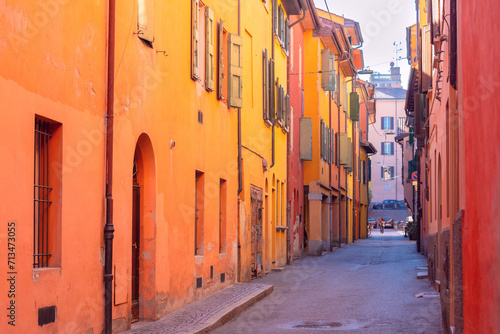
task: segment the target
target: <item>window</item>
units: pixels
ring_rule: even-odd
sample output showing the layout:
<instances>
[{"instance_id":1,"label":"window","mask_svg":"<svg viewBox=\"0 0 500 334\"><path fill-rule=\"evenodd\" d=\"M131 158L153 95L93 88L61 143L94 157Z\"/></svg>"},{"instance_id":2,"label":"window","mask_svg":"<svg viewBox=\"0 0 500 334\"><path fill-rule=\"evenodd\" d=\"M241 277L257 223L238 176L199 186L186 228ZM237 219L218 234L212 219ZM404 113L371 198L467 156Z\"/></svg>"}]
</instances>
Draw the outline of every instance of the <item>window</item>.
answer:
<instances>
[{"instance_id":1,"label":"window","mask_svg":"<svg viewBox=\"0 0 500 334\"><path fill-rule=\"evenodd\" d=\"M392 117L381 117L381 129L384 130L394 130L394 118Z\"/></svg>"},{"instance_id":2,"label":"window","mask_svg":"<svg viewBox=\"0 0 500 334\"><path fill-rule=\"evenodd\" d=\"M363 184L367 184L368 179L367 170L367 163L366 161L362 161L362 176Z\"/></svg>"},{"instance_id":3,"label":"window","mask_svg":"<svg viewBox=\"0 0 500 334\"><path fill-rule=\"evenodd\" d=\"M404 133L406 133L406 117L399 117L398 120L398 124L397 133L398 135Z\"/></svg>"},{"instance_id":4,"label":"window","mask_svg":"<svg viewBox=\"0 0 500 334\"><path fill-rule=\"evenodd\" d=\"M228 45L228 58L229 62L228 83L228 102L229 106L238 108L242 108L242 87L243 83L242 76L243 71L242 68L243 61L242 46L242 37L238 35L233 34L229 34Z\"/></svg>"},{"instance_id":5,"label":"window","mask_svg":"<svg viewBox=\"0 0 500 334\"><path fill-rule=\"evenodd\" d=\"M207 91L214 91L214 73L215 69L214 64L214 15L212 10L206 5L205 12L205 87Z\"/></svg>"},{"instance_id":6,"label":"window","mask_svg":"<svg viewBox=\"0 0 500 334\"><path fill-rule=\"evenodd\" d=\"M195 176L195 230L194 237L195 255L203 255L204 235L204 209L205 205L204 200L204 173L200 171L196 171Z\"/></svg>"},{"instance_id":7,"label":"window","mask_svg":"<svg viewBox=\"0 0 500 334\"><path fill-rule=\"evenodd\" d=\"M138 34L137 32L138 37L147 42L151 48L154 40L154 0L138 0L138 22L137 20L138 28Z\"/></svg>"},{"instance_id":8,"label":"window","mask_svg":"<svg viewBox=\"0 0 500 334\"><path fill-rule=\"evenodd\" d=\"M269 95L269 85L270 81L269 74L269 64L268 53L267 49L265 49L262 54L263 54L262 61L262 77L263 85L262 83L263 89L263 118L266 122L270 120L270 116L269 114L270 110Z\"/></svg>"},{"instance_id":9,"label":"window","mask_svg":"<svg viewBox=\"0 0 500 334\"><path fill-rule=\"evenodd\" d=\"M199 58L200 50L199 40L200 34L199 29L200 23L199 10L200 12L199 5L199 0L192 0L192 7L191 28L192 32L191 45L191 78L196 81L199 79Z\"/></svg>"},{"instance_id":10,"label":"window","mask_svg":"<svg viewBox=\"0 0 500 334\"><path fill-rule=\"evenodd\" d=\"M325 162L330 163L331 163L332 156L331 158L332 145L331 140L332 133L325 122L322 119L320 122L321 148L321 154L320 152L321 157Z\"/></svg>"},{"instance_id":11,"label":"window","mask_svg":"<svg viewBox=\"0 0 500 334\"><path fill-rule=\"evenodd\" d=\"M219 253L226 253L226 222L227 216L226 218L227 200L227 184L226 180L220 179L219 203Z\"/></svg>"},{"instance_id":12,"label":"window","mask_svg":"<svg viewBox=\"0 0 500 334\"><path fill-rule=\"evenodd\" d=\"M224 38L226 34L224 34L223 22L221 19L218 25L218 33L217 31L218 39L218 86L217 97L220 101L224 100L224 67L225 69L223 51L224 53L224 47L226 39Z\"/></svg>"},{"instance_id":13,"label":"window","mask_svg":"<svg viewBox=\"0 0 500 334\"><path fill-rule=\"evenodd\" d=\"M62 133L60 124L40 117L35 117L34 145L34 216L33 263L33 268L40 268L60 266L61 254L61 206L60 201L62 170L62 158L61 139Z\"/></svg>"},{"instance_id":14,"label":"window","mask_svg":"<svg viewBox=\"0 0 500 334\"><path fill-rule=\"evenodd\" d=\"M335 62L335 54L330 54L329 49L321 49L321 82L322 88L326 91L336 91L336 73L334 68Z\"/></svg>"},{"instance_id":15,"label":"window","mask_svg":"<svg viewBox=\"0 0 500 334\"><path fill-rule=\"evenodd\" d=\"M394 155L394 142L382 142L381 145L381 154L384 155Z\"/></svg>"},{"instance_id":16,"label":"window","mask_svg":"<svg viewBox=\"0 0 500 334\"><path fill-rule=\"evenodd\" d=\"M394 166L382 166L381 169L381 179L384 180L393 180L395 176L394 173Z\"/></svg>"}]
</instances>

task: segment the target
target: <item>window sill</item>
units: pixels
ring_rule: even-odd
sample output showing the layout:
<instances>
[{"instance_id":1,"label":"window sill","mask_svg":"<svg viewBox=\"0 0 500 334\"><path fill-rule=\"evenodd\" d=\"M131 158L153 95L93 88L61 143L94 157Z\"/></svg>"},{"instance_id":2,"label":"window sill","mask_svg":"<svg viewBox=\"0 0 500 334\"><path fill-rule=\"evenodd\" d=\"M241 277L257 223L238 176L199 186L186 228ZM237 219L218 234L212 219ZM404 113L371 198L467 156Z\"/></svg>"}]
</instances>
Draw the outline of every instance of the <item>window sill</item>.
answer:
<instances>
[{"instance_id":1,"label":"window sill","mask_svg":"<svg viewBox=\"0 0 500 334\"><path fill-rule=\"evenodd\" d=\"M32 271L32 278L34 282L36 282L41 279L40 278L44 277L48 277L48 279L60 277L62 273L61 267L46 267L44 268L33 268Z\"/></svg>"}]
</instances>

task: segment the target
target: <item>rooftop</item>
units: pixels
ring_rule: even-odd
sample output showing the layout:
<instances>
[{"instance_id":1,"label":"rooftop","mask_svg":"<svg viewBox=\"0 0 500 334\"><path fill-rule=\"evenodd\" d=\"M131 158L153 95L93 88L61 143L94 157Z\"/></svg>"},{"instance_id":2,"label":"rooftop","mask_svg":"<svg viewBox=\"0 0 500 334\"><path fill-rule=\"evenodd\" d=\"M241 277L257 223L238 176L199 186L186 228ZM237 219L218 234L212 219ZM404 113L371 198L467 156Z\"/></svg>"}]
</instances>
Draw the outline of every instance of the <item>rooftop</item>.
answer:
<instances>
[{"instance_id":1,"label":"rooftop","mask_svg":"<svg viewBox=\"0 0 500 334\"><path fill-rule=\"evenodd\" d=\"M405 100L406 98L407 91L405 89L401 88L389 88L377 87L375 91L375 98L376 100L385 99L400 99Z\"/></svg>"}]
</instances>

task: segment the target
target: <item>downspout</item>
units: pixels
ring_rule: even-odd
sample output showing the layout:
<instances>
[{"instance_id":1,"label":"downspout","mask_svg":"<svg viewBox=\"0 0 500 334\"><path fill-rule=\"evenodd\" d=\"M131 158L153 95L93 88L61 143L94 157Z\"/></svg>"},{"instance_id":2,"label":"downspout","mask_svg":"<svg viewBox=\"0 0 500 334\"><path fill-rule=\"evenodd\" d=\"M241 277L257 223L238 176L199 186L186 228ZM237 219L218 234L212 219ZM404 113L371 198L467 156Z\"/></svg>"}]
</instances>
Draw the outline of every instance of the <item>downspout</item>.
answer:
<instances>
[{"instance_id":1,"label":"downspout","mask_svg":"<svg viewBox=\"0 0 500 334\"><path fill-rule=\"evenodd\" d=\"M243 189L242 178L242 157L241 122L241 108L237 108L238 112L238 127L237 125L238 137L238 199L237 228L237 243L238 247L237 268L237 276L236 281L241 283L241 252L240 229L240 219L241 221L240 210L241 200L240 195ZM241 26L241 20L240 13L241 7L240 0L238 0L238 35L240 35Z\"/></svg>"},{"instance_id":2,"label":"downspout","mask_svg":"<svg viewBox=\"0 0 500 334\"><path fill-rule=\"evenodd\" d=\"M307 7L303 0L299 0L300 6L301 4L302 15L299 19L291 24L289 24L289 28L290 28L300 22L305 19L306 15ZM273 21L274 23L274 18Z\"/></svg>"},{"instance_id":3,"label":"downspout","mask_svg":"<svg viewBox=\"0 0 500 334\"><path fill-rule=\"evenodd\" d=\"M274 5L278 2L277 1L273 1L272 16L272 23L271 28L272 26L271 37L271 57L274 61L275 52L274 41L274 34L275 28L274 24L275 22L274 18L276 14L276 9ZM274 117L275 122L271 125L272 129L272 158L270 168L273 168L275 164L275 126L276 118ZM274 75L273 78L272 82L270 82L270 85L273 85L273 90L272 88L273 96L268 97L274 101L274 95L275 90L274 86L275 84ZM274 102L272 104L273 110L270 108L269 112L275 112L274 108L275 104ZM273 68L273 74L275 73ZM273 61L273 65L274 67L274 63Z\"/></svg>"},{"instance_id":4,"label":"downspout","mask_svg":"<svg viewBox=\"0 0 500 334\"><path fill-rule=\"evenodd\" d=\"M113 240L114 236L113 213L113 203L112 190L113 182L113 156L114 104L114 93L115 29L115 0L109 0L108 25L108 44L107 75L107 108L105 117L106 123L106 151L105 155L106 165L106 221L104 229L104 248L105 256L104 273L105 297L104 320L105 334L112 334L112 287L113 276L112 272L113 262Z\"/></svg>"},{"instance_id":5,"label":"downspout","mask_svg":"<svg viewBox=\"0 0 500 334\"><path fill-rule=\"evenodd\" d=\"M337 142L337 149L339 153L337 157L338 171L338 192L339 196L338 198L339 204L338 208L339 214L339 226L338 247L341 248L341 202L342 202L340 181L341 175L340 153L341 151L339 146L340 144L340 111L341 113L339 99L340 101L340 94L337 96L338 120L338 128L337 135L339 139ZM337 72L340 77L340 64L341 63L337 62ZM340 87L337 87L338 91L340 92ZM340 83L340 78L339 80L339 85Z\"/></svg>"},{"instance_id":6,"label":"downspout","mask_svg":"<svg viewBox=\"0 0 500 334\"><path fill-rule=\"evenodd\" d=\"M352 153L353 159L352 158L353 167L353 203L353 243L356 239L356 219L357 215L356 194L356 183L357 168L356 170L357 164L357 160L356 158L356 163L354 163L354 159L356 151L356 144L355 121L351 121L352 129L352 141L353 141L352 145L353 155ZM352 82L352 92L356 92L356 77L355 77Z\"/></svg>"},{"instance_id":7,"label":"downspout","mask_svg":"<svg viewBox=\"0 0 500 334\"><path fill-rule=\"evenodd\" d=\"M333 242L333 211L332 188L332 167L331 163L333 159L331 145L332 147L332 139L329 135L329 141L330 151L329 153L330 157L329 172L329 186L330 212L329 216L330 222L330 231L329 235L330 243L330 251L332 250ZM332 93L333 92L329 91L329 125L330 133L331 135L332 123Z\"/></svg>"}]
</instances>

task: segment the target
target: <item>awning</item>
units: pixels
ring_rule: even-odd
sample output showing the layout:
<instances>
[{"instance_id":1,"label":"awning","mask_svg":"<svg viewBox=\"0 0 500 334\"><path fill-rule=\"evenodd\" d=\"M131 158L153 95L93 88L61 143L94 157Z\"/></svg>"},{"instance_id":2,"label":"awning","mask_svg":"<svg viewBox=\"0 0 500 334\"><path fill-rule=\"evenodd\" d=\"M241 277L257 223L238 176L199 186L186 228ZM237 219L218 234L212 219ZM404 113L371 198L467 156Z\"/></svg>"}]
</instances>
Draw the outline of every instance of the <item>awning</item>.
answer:
<instances>
[{"instance_id":1,"label":"awning","mask_svg":"<svg viewBox=\"0 0 500 334\"><path fill-rule=\"evenodd\" d=\"M371 142L362 140L360 140L360 146L366 149L367 154L376 154L377 152L376 148L374 146Z\"/></svg>"}]
</instances>

